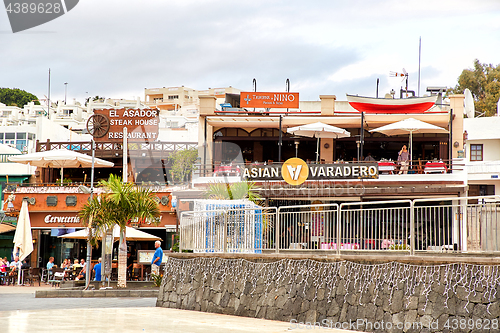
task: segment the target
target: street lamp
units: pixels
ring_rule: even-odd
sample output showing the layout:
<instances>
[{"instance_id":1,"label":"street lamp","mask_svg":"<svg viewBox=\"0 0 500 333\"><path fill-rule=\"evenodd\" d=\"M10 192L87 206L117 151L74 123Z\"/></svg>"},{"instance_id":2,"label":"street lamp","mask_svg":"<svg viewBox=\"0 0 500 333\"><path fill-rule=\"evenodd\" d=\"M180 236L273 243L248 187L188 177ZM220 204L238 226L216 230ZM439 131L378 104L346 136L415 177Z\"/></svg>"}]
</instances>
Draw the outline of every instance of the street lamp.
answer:
<instances>
[{"instance_id":1,"label":"street lamp","mask_svg":"<svg viewBox=\"0 0 500 333\"><path fill-rule=\"evenodd\" d=\"M65 87L65 99L64 102L66 106L67 91L67 87L68 83L66 82L64 83Z\"/></svg>"}]
</instances>

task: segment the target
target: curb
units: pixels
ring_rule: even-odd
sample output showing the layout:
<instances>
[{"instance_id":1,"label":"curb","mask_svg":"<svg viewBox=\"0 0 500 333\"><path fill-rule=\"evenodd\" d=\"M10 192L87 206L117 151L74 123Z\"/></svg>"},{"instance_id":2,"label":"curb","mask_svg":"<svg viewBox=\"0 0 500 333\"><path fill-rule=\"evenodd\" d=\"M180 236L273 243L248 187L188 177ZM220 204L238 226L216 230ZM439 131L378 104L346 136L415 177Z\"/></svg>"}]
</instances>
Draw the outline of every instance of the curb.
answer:
<instances>
[{"instance_id":1,"label":"curb","mask_svg":"<svg viewBox=\"0 0 500 333\"><path fill-rule=\"evenodd\" d=\"M87 298L112 297L124 297L157 298L158 296L159 290L112 290L108 289L106 290L39 290L35 292L35 298Z\"/></svg>"}]
</instances>

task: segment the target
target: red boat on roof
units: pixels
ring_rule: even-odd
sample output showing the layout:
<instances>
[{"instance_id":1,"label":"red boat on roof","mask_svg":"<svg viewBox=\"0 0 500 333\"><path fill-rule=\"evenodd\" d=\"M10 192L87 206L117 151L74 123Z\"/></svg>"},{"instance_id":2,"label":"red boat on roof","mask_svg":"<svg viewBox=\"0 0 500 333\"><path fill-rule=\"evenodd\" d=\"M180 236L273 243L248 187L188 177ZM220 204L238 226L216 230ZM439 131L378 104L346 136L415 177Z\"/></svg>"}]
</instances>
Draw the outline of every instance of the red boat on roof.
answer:
<instances>
[{"instance_id":1,"label":"red boat on roof","mask_svg":"<svg viewBox=\"0 0 500 333\"><path fill-rule=\"evenodd\" d=\"M347 99L350 105L359 112L387 114L408 114L423 113L428 110L433 106L434 106L437 99L437 95L428 97L412 97L403 99L381 98L374 98L351 95L347 95Z\"/></svg>"}]
</instances>

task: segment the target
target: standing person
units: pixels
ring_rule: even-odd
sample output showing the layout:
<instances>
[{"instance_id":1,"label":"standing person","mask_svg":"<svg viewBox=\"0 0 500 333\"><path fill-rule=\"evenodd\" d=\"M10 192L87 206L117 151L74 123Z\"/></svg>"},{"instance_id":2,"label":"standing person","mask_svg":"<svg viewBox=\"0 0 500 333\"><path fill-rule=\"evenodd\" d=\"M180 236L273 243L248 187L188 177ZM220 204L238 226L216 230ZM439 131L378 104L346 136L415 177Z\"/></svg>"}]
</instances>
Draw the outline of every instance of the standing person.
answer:
<instances>
[{"instance_id":1,"label":"standing person","mask_svg":"<svg viewBox=\"0 0 500 333\"><path fill-rule=\"evenodd\" d=\"M409 153L407 150L406 144L405 146L404 144L403 146L399 153L398 154L398 162L400 162L401 167L399 173L400 174L405 173L403 174L407 174L408 173Z\"/></svg>"},{"instance_id":2,"label":"standing person","mask_svg":"<svg viewBox=\"0 0 500 333\"><path fill-rule=\"evenodd\" d=\"M371 162L375 161L375 159L372 155L371 152L368 152L367 156L365 157L364 161Z\"/></svg>"},{"instance_id":3,"label":"standing person","mask_svg":"<svg viewBox=\"0 0 500 333\"><path fill-rule=\"evenodd\" d=\"M98 262L94 267L93 270L95 274L95 281L101 281L101 264L102 258L100 258L99 257Z\"/></svg>"},{"instance_id":4,"label":"standing person","mask_svg":"<svg viewBox=\"0 0 500 333\"><path fill-rule=\"evenodd\" d=\"M151 262L152 266L151 271L152 274L159 275L160 273L160 266L162 262L163 255L163 251L161 248L161 243L158 239L155 243L155 246L156 250L154 254Z\"/></svg>"},{"instance_id":5,"label":"standing person","mask_svg":"<svg viewBox=\"0 0 500 333\"><path fill-rule=\"evenodd\" d=\"M97 281L101 281L101 263L102 259L100 258L99 257L98 263L94 266L95 280Z\"/></svg>"}]
</instances>

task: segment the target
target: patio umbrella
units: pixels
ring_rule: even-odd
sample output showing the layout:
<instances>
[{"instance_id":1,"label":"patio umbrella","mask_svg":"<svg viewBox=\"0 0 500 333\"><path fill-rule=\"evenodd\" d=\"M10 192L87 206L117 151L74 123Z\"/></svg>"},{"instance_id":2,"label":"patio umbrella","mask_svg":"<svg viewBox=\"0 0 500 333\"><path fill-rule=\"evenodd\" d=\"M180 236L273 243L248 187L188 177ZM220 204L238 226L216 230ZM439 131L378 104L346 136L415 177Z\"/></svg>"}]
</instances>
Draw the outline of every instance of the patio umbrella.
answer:
<instances>
[{"instance_id":1,"label":"patio umbrella","mask_svg":"<svg viewBox=\"0 0 500 333\"><path fill-rule=\"evenodd\" d=\"M65 167L75 168L80 167L86 167L84 168L92 167L92 157L88 155L65 149L56 149L47 151L8 157L9 161L40 167L47 167L60 168L61 180L61 185L63 181L63 171ZM94 158L94 167L113 167L114 163L104 160L98 158Z\"/></svg>"},{"instance_id":2,"label":"patio umbrella","mask_svg":"<svg viewBox=\"0 0 500 333\"><path fill-rule=\"evenodd\" d=\"M348 137L351 135L347 130L330 125L319 122L310 124L298 126L286 129L288 130L286 131L295 135L317 138L316 164L318 162L319 154L319 142L320 138L339 138Z\"/></svg>"},{"instance_id":3,"label":"patio umbrella","mask_svg":"<svg viewBox=\"0 0 500 333\"><path fill-rule=\"evenodd\" d=\"M31 227L29 214L28 209L28 204L27 200L23 200L21 208L13 241L14 247L13 254L15 256L19 249L19 260L22 261L33 251L33 243L31 231Z\"/></svg>"},{"instance_id":4,"label":"patio umbrella","mask_svg":"<svg viewBox=\"0 0 500 333\"><path fill-rule=\"evenodd\" d=\"M390 136L410 133L409 139L410 143L409 157L410 161L412 160L412 133L448 133L448 130L413 118L408 118L403 120L390 124L374 129L370 130L370 132L379 132Z\"/></svg>"},{"instance_id":5,"label":"patio umbrella","mask_svg":"<svg viewBox=\"0 0 500 333\"><path fill-rule=\"evenodd\" d=\"M0 154L21 154L22 152L16 148L9 146L10 145L0 143Z\"/></svg>"},{"instance_id":6,"label":"patio umbrella","mask_svg":"<svg viewBox=\"0 0 500 333\"><path fill-rule=\"evenodd\" d=\"M151 241L162 240L161 238L131 227L126 227L126 240L131 241ZM58 238L81 239L88 239L88 228L86 228L81 230L77 231L60 236ZM113 237L115 241L119 240L120 236L120 229L118 225L113 226Z\"/></svg>"}]
</instances>

